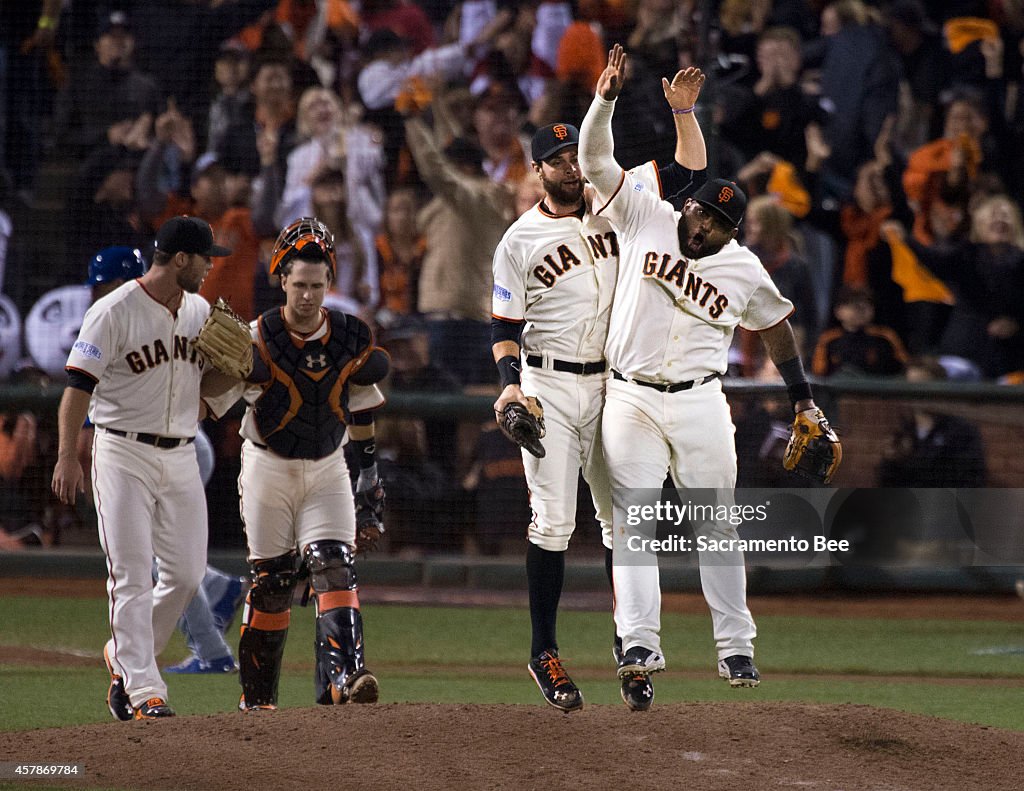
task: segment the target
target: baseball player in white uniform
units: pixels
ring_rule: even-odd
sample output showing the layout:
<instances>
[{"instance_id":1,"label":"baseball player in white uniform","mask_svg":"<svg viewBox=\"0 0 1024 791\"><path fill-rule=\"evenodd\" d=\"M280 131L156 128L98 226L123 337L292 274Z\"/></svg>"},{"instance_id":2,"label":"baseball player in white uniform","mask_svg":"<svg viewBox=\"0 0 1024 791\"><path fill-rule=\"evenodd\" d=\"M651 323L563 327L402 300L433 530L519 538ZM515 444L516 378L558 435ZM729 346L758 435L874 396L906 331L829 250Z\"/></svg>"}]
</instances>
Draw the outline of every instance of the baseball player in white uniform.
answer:
<instances>
[{"instance_id":1,"label":"baseball player in white uniform","mask_svg":"<svg viewBox=\"0 0 1024 791\"><path fill-rule=\"evenodd\" d=\"M793 305L783 298L756 256L735 241L747 200L738 185L718 178L705 183L676 211L641 174L627 173L615 162L610 121L623 76L626 55L615 45L581 130L580 165L598 192L594 212L609 219L619 235L620 263L606 349L610 372L601 432L618 519L633 489L659 490L668 470L678 488L734 489L736 476L735 431L721 385L733 332L738 325L758 333L786 382L796 411L815 408L788 320ZM721 675L734 686L757 686L760 677L753 663L754 622L747 607L745 571L741 551L700 552L701 585L711 612ZM618 554L627 548L615 540L615 622L624 650L618 674L644 677L665 667L660 644L660 593L657 563L634 565ZM694 526L697 533L715 539L737 539L736 528L727 523L710 522ZM700 85L673 107L674 114L692 116Z\"/></svg>"},{"instance_id":2,"label":"baseball player in white uniform","mask_svg":"<svg viewBox=\"0 0 1024 791\"><path fill-rule=\"evenodd\" d=\"M252 374L234 390L206 402L216 414L231 406L241 394L249 404L240 431L243 438L239 494L253 584L245 604L239 649L241 711L276 709L279 678L295 589L304 566L316 607L315 698L320 705L377 702L378 679L365 667L362 620L354 562L357 549L371 549L384 528L365 530L367 497L382 505L384 494L375 463L373 411L385 401L377 385L389 369L389 356L373 343L369 327L357 317L321 307L337 272L332 233L316 218L301 218L281 231L271 259L271 274L279 275L286 305L267 311L250 325L255 354ZM360 467L354 499L344 445L353 442Z\"/></svg>"},{"instance_id":3,"label":"baseball player in white uniform","mask_svg":"<svg viewBox=\"0 0 1024 791\"><path fill-rule=\"evenodd\" d=\"M174 716L156 661L203 578L206 564L207 516L194 443L200 409L200 383L204 367L201 358L190 346L207 317L210 305L196 293L212 266L212 257L229 255L231 250L215 245L211 226L195 217L174 217L158 230L152 268L141 278L127 282L95 303L88 311L67 362L68 382L58 411L59 449L52 484L53 492L63 503L72 504L83 489L83 471L77 456L77 440L87 414L96 428L92 460L92 478L101 544L107 557L111 637L103 652L112 678L107 703L115 719L147 719ZM150 569L156 556L160 573L154 587Z\"/></svg>"},{"instance_id":4,"label":"baseball player in white uniform","mask_svg":"<svg viewBox=\"0 0 1024 791\"><path fill-rule=\"evenodd\" d=\"M531 659L528 668L548 704L567 712L582 708L583 696L566 672L558 655L556 620L564 573L565 555L575 524L579 471L590 485L606 551L606 565L611 579L612 544L610 491L600 441L600 421L607 376L604 350L619 255L618 239L609 221L588 211L584 198L584 181L577 162L578 130L570 124L556 123L538 130L531 143L533 168L542 185L545 197L510 226L496 249L493 261L492 348L504 388L494 407L498 416L511 401L526 403L526 395L540 397L546 425L543 459L522 452L533 514L529 527L526 563L532 623ZM676 191L707 165L702 137L683 134L681 125L674 164L660 170L650 161L637 169L648 182ZM699 70L691 69L664 83L667 98L680 89L685 82L703 79ZM650 702L636 699L637 708Z\"/></svg>"}]
</instances>

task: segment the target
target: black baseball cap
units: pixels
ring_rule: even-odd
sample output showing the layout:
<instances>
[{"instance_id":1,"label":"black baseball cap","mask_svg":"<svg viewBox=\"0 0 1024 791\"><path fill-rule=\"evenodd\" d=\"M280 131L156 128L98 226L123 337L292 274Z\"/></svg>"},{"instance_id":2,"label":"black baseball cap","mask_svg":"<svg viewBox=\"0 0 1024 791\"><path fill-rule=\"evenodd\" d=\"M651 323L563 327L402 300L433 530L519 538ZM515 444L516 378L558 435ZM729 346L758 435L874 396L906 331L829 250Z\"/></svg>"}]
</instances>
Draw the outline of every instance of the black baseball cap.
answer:
<instances>
[{"instance_id":1,"label":"black baseball cap","mask_svg":"<svg viewBox=\"0 0 1024 791\"><path fill-rule=\"evenodd\" d=\"M127 15L122 11L114 11L100 20L97 30L97 36L107 34L115 28L118 28L125 32L130 32L130 27Z\"/></svg>"},{"instance_id":2,"label":"black baseball cap","mask_svg":"<svg viewBox=\"0 0 1024 791\"><path fill-rule=\"evenodd\" d=\"M555 123L538 129L532 138L531 149L532 160L539 163L544 161L563 149L570 146L579 146L579 130L571 124Z\"/></svg>"},{"instance_id":3,"label":"black baseball cap","mask_svg":"<svg viewBox=\"0 0 1024 791\"><path fill-rule=\"evenodd\" d=\"M747 204L747 198L744 192L735 182L723 179L710 179L698 188L692 197L695 201L724 220L733 228L738 227L743 218Z\"/></svg>"},{"instance_id":4,"label":"black baseball cap","mask_svg":"<svg viewBox=\"0 0 1024 791\"><path fill-rule=\"evenodd\" d=\"M155 249L170 255L180 252L216 257L224 257L232 254L232 250L215 244L212 229L208 223L196 217L184 216L176 216L165 222L157 232Z\"/></svg>"}]
</instances>

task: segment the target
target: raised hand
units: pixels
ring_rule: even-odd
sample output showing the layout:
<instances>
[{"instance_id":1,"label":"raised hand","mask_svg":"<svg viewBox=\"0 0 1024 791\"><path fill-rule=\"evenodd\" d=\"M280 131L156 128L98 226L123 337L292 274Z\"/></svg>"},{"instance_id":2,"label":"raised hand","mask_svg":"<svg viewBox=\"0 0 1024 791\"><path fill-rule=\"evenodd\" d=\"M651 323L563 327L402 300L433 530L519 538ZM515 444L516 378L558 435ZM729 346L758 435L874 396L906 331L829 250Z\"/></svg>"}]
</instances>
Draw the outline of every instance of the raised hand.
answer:
<instances>
[{"instance_id":1,"label":"raised hand","mask_svg":"<svg viewBox=\"0 0 1024 791\"><path fill-rule=\"evenodd\" d=\"M702 71L695 67L689 67L677 72L671 82L666 78L662 78L662 86L666 100L673 109L691 109L695 104L706 78Z\"/></svg>"},{"instance_id":2,"label":"raised hand","mask_svg":"<svg viewBox=\"0 0 1024 791\"><path fill-rule=\"evenodd\" d=\"M615 44L609 52L607 65L600 76L596 88L596 93L607 101L615 100L621 91L625 78L626 55L621 45Z\"/></svg>"}]
</instances>

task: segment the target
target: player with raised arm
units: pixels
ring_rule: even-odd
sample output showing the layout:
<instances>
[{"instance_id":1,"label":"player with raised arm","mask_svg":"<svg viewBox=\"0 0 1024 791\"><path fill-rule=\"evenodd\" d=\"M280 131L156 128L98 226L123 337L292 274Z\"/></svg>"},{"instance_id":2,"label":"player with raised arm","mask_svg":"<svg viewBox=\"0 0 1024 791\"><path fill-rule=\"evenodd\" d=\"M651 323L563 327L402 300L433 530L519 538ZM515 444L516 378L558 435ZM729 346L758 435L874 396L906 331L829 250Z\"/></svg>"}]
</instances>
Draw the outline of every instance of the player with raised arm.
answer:
<instances>
[{"instance_id":1,"label":"player with raised arm","mask_svg":"<svg viewBox=\"0 0 1024 791\"><path fill-rule=\"evenodd\" d=\"M836 452L819 477L828 480L839 460L838 442L813 400L788 319L793 306L781 295L757 257L735 241L747 201L741 189L731 181L712 179L687 195L679 212L646 183L615 163L610 120L624 75L626 55L618 44L612 50L580 133L580 166L597 191L594 212L609 219L619 236L620 261L606 349L611 372L602 420L602 439L617 513L626 507L630 490L659 490L668 471L678 488L732 491L736 481L735 431L720 380L726 370L729 345L737 325L759 333L770 357L784 377L796 416L787 464L804 470L802 439L817 431ZM734 686L757 686L760 677L753 663L754 622L746 605L746 583L742 552L700 551L701 587L712 614L719 674ZM666 667L660 644L660 590L657 564L631 564L616 541L614 575L616 598L615 621L625 651L619 666L620 677L647 676ZM675 115L696 124L693 113L701 86L692 84L669 99ZM728 523L708 522L694 526L699 536L718 539L737 538L736 528Z\"/></svg>"},{"instance_id":2,"label":"player with raised arm","mask_svg":"<svg viewBox=\"0 0 1024 791\"><path fill-rule=\"evenodd\" d=\"M589 212L577 156L579 132L571 123L555 123L538 130L531 143L532 167L543 188L543 200L523 214L506 232L493 258L492 349L504 389L494 406L499 426L521 446L533 515L529 525L526 564L532 627L529 670L549 705L570 713L583 707L583 696L561 663L556 634L556 618L564 578L565 554L576 525L577 484L580 471L590 486L606 552L607 571L611 579L611 495L601 447L600 420L607 378L604 350L619 255L619 242L608 220ZM706 157L702 135L677 121L677 144L674 162L659 171L653 161L635 169L636 177L671 196L703 180ZM622 696L631 708L648 708L653 694L645 677L623 679ZM699 69L686 69L664 84L667 99L686 84L704 81ZM543 427L533 416L543 408Z\"/></svg>"}]
</instances>

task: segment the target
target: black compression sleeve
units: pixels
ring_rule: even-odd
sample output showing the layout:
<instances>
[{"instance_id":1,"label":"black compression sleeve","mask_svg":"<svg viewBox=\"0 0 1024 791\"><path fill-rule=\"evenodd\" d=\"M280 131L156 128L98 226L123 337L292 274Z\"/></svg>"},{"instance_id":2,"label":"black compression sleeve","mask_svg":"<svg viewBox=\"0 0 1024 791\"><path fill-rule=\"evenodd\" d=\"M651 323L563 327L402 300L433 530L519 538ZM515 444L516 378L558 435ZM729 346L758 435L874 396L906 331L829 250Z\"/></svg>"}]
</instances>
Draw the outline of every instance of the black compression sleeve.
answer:
<instances>
[{"instance_id":1,"label":"black compression sleeve","mask_svg":"<svg viewBox=\"0 0 1024 791\"><path fill-rule=\"evenodd\" d=\"M795 406L799 401L813 398L811 387L805 373L801 359L799 355L789 360L777 365L777 367L785 382L791 403Z\"/></svg>"},{"instance_id":2,"label":"black compression sleeve","mask_svg":"<svg viewBox=\"0 0 1024 791\"><path fill-rule=\"evenodd\" d=\"M79 370L69 369L67 372L67 386L84 391L90 394L92 394L98 382L87 374Z\"/></svg>"},{"instance_id":3,"label":"black compression sleeve","mask_svg":"<svg viewBox=\"0 0 1024 791\"><path fill-rule=\"evenodd\" d=\"M491 316L491 341L492 345L504 341L512 341L519 345L521 336L525 321L514 321Z\"/></svg>"},{"instance_id":4,"label":"black compression sleeve","mask_svg":"<svg viewBox=\"0 0 1024 791\"><path fill-rule=\"evenodd\" d=\"M667 166L660 168L658 172L661 183L663 199L670 202L676 210L681 210L686 198L690 196L699 186L706 182L708 177L706 169L694 171L684 167L674 160Z\"/></svg>"}]
</instances>

